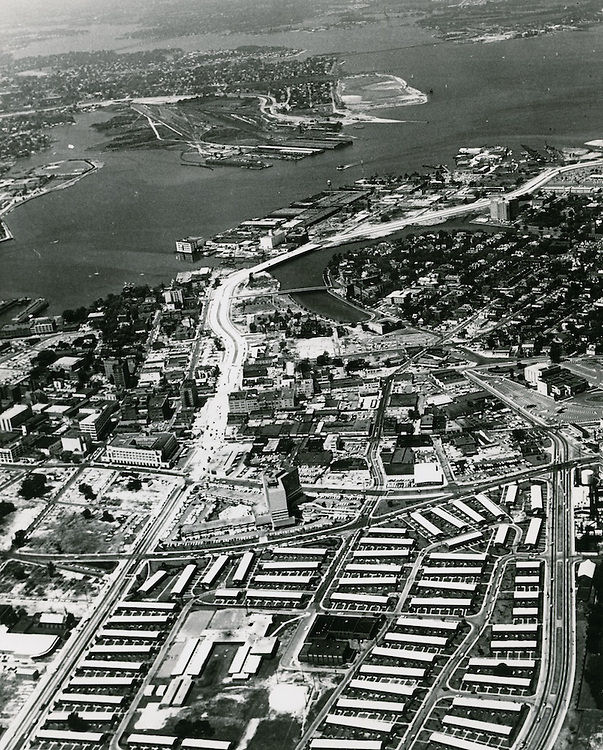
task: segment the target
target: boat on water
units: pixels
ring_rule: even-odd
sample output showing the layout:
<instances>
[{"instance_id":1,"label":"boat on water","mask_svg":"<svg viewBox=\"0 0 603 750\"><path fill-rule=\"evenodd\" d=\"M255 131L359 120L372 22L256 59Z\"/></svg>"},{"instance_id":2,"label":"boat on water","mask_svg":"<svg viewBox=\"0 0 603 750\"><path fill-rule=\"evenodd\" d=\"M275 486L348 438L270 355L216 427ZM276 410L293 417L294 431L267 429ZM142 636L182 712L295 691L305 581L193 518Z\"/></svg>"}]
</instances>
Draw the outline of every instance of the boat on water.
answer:
<instances>
[{"instance_id":1,"label":"boat on water","mask_svg":"<svg viewBox=\"0 0 603 750\"><path fill-rule=\"evenodd\" d=\"M336 166L336 170L339 171L343 171L352 167L356 166L356 164L352 163L349 163L345 164L340 164Z\"/></svg>"}]
</instances>

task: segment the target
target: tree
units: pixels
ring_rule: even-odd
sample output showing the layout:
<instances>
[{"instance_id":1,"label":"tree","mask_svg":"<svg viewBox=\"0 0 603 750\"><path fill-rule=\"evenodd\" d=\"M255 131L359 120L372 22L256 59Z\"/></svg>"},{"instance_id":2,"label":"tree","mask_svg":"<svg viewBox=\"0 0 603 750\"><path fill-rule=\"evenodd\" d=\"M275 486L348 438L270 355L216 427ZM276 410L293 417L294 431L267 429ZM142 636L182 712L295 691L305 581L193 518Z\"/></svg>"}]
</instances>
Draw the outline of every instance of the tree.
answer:
<instances>
[{"instance_id":1,"label":"tree","mask_svg":"<svg viewBox=\"0 0 603 750\"><path fill-rule=\"evenodd\" d=\"M550 358L553 363L558 363L562 360L563 349L561 341L557 339L555 339L551 342L549 354Z\"/></svg>"},{"instance_id":2,"label":"tree","mask_svg":"<svg viewBox=\"0 0 603 750\"><path fill-rule=\"evenodd\" d=\"M21 563L15 562L12 566L11 571L12 569L12 574L15 579L21 581L25 580L28 576L23 565Z\"/></svg>"},{"instance_id":3,"label":"tree","mask_svg":"<svg viewBox=\"0 0 603 750\"><path fill-rule=\"evenodd\" d=\"M21 547L25 544L26 536L26 530L20 529L15 531L13 538L12 546L16 548Z\"/></svg>"},{"instance_id":4,"label":"tree","mask_svg":"<svg viewBox=\"0 0 603 750\"><path fill-rule=\"evenodd\" d=\"M140 491L142 488L142 481L137 477L129 479L127 486L127 490L134 492Z\"/></svg>"},{"instance_id":5,"label":"tree","mask_svg":"<svg viewBox=\"0 0 603 750\"><path fill-rule=\"evenodd\" d=\"M0 503L0 519L1 519L8 515L16 510L15 505L11 502L2 500Z\"/></svg>"},{"instance_id":6,"label":"tree","mask_svg":"<svg viewBox=\"0 0 603 750\"><path fill-rule=\"evenodd\" d=\"M40 367L46 368L51 364L57 360L57 355L55 351L50 349L41 350L35 359L35 363Z\"/></svg>"},{"instance_id":7,"label":"tree","mask_svg":"<svg viewBox=\"0 0 603 750\"><path fill-rule=\"evenodd\" d=\"M39 473L30 473L23 481L20 488L19 493L24 499L30 499L43 496L49 489L46 483L46 475Z\"/></svg>"},{"instance_id":8,"label":"tree","mask_svg":"<svg viewBox=\"0 0 603 750\"><path fill-rule=\"evenodd\" d=\"M85 499L90 501L96 499L96 494L88 483L83 482L80 483L78 488L80 493L85 497Z\"/></svg>"},{"instance_id":9,"label":"tree","mask_svg":"<svg viewBox=\"0 0 603 750\"><path fill-rule=\"evenodd\" d=\"M177 737L184 738L195 738L199 739L204 738L210 738L214 736L214 731L211 725L207 720L203 719L191 720L193 719L180 719L174 726L174 733Z\"/></svg>"},{"instance_id":10,"label":"tree","mask_svg":"<svg viewBox=\"0 0 603 750\"><path fill-rule=\"evenodd\" d=\"M84 519L89 520L93 518L93 515L89 508L85 508L82 512L81 514Z\"/></svg>"},{"instance_id":11,"label":"tree","mask_svg":"<svg viewBox=\"0 0 603 750\"><path fill-rule=\"evenodd\" d=\"M75 731L86 731L89 727L89 722L78 715L77 712L71 712L67 718L67 724L70 730Z\"/></svg>"},{"instance_id":12,"label":"tree","mask_svg":"<svg viewBox=\"0 0 603 750\"><path fill-rule=\"evenodd\" d=\"M104 510L102 515L101 517L101 521L106 522L111 522L116 521L114 517L108 510Z\"/></svg>"}]
</instances>

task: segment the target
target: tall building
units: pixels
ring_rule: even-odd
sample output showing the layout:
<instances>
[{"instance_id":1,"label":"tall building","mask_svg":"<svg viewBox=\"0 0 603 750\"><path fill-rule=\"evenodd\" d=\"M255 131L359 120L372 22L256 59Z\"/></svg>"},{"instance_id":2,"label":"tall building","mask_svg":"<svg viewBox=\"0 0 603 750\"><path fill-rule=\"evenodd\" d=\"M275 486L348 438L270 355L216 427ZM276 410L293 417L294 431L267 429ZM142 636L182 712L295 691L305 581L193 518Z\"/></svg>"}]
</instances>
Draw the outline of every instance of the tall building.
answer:
<instances>
[{"instance_id":1,"label":"tall building","mask_svg":"<svg viewBox=\"0 0 603 750\"><path fill-rule=\"evenodd\" d=\"M516 218L518 211L518 203L516 199L509 200L503 196L492 196L490 199L490 217L493 221L502 222L508 222L512 221Z\"/></svg>"},{"instance_id":2,"label":"tall building","mask_svg":"<svg viewBox=\"0 0 603 750\"><path fill-rule=\"evenodd\" d=\"M283 528L295 524L295 518L291 511L295 502L301 498L303 494L300 483L298 470L285 468L272 473L264 473L263 478L264 494L271 518L273 529Z\"/></svg>"},{"instance_id":3,"label":"tall building","mask_svg":"<svg viewBox=\"0 0 603 750\"><path fill-rule=\"evenodd\" d=\"M116 358L108 358L103 360L103 365L105 376L108 380L114 384L117 389L124 389L130 386L130 372L127 362Z\"/></svg>"},{"instance_id":4,"label":"tall building","mask_svg":"<svg viewBox=\"0 0 603 750\"><path fill-rule=\"evenodd\" d=\"M31 416L31 408L25 404L17 404L12 406L0 414L0 431L10 432L14 430Z\"/></svg>"},{"instance_id":5,"label":"tall building","mask_svg":"<svg viewBox=\"0 0 603 750\"><path fill-rule=\"evenodd\" d=\"M181 397L182 408L194 408L199 406L199 399L196 381L192 378L185 378L182 384Z\"/></svg>"}]
</instances>

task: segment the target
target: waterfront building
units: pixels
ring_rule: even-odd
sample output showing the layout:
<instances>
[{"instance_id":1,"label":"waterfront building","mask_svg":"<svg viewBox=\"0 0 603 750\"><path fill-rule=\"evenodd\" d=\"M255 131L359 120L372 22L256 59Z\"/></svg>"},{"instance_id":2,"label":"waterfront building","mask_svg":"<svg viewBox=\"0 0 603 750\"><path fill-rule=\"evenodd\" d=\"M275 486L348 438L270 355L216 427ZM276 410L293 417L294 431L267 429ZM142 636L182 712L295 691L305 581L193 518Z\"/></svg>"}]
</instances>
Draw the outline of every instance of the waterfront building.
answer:
<instances>
[{"instance_id":1,"label":"waterfront building","mask_svg":"<svg viewBox=\"0 0 603 750\"><path fill-rule=\"evenodd\" d=\"M204 238L198 236L193 238L192 236L176 241L176 253L179 259L191 262L197 259L205 244Z\"/></svg>"}]
</instances>

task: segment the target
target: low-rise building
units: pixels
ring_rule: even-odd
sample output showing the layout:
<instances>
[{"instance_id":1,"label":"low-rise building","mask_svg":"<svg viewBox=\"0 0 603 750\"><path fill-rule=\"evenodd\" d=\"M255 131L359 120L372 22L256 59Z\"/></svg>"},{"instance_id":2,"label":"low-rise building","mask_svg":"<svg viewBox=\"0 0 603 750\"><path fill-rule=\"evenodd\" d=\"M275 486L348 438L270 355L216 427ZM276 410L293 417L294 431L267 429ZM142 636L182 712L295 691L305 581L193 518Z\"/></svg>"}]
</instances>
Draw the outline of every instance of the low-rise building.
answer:
<instances>
[{"instance_id":1,"label":"low-rise building","mask_svg":"<svg viewBox=\"0 0 603 750\"><path fill-rule=\"evenodd\" d=\"M106 454L108 460L114 463L132 466L141 466L155 468L169 465L178 451L178 443L173 433L166 432L147 435L131 434L116 436L107 447Z\"/></svg>"}]
</instances>

